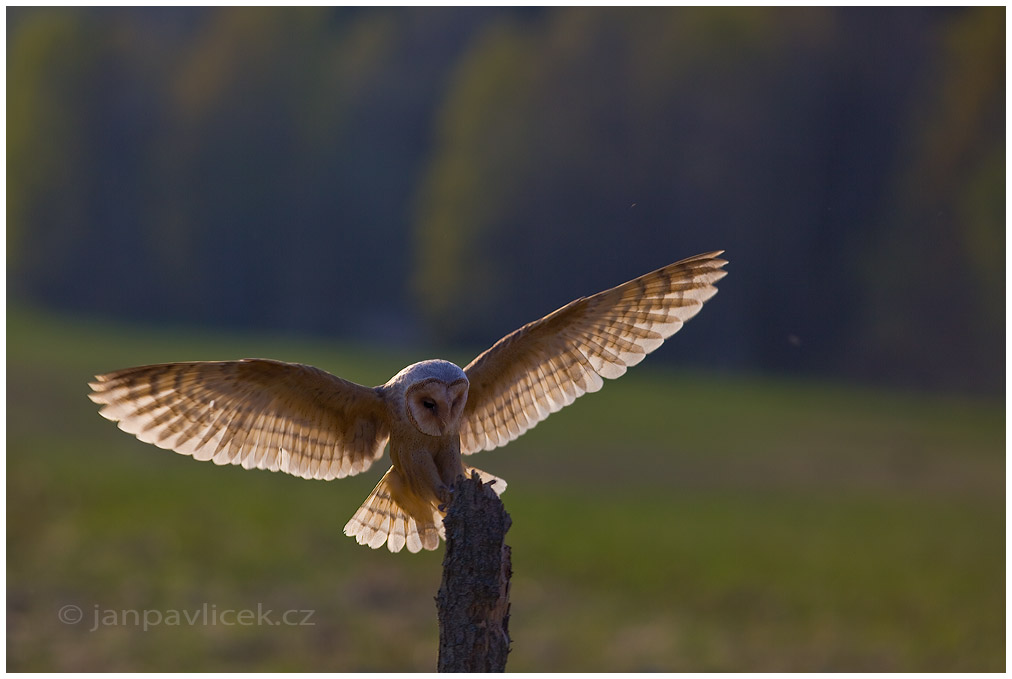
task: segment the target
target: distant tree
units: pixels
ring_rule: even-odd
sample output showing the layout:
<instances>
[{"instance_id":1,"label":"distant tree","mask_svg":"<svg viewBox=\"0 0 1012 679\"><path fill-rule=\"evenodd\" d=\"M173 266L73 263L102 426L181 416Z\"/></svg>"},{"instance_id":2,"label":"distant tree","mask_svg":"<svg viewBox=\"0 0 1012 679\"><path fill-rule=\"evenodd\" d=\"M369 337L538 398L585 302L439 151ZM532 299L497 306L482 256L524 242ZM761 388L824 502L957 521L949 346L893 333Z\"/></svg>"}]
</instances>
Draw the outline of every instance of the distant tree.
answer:
<instances>
[{"instance_id":1,"label":"distant tree","mask_svg":"<svg viewBox=\"0 0 1012 679\"><path fill-rule=\"evenodd\" d=\"M519 179L528 168L530 140L524 138L527 110L523 110L536 64L532 57L533 46L510 17L504 17L478 38L453 73L445 103L439 109L434 152L422 182L415 224L415 267L411 283L419 305L439 341L457 340L496 315L486 300L501 301L509 292L502 287L504 253L495 249L492 234L524 199Z\"/></svg>"},{"instance_id":2,"label":"distant tree","mask_svg":"<svg viewBox=\"0 0 1012 679\"><path fill-rule=\"evenodd\" d=\"M541 17L536 29L502 18L463 57L439 120L439 135L419 201L416 289L430 325L446 340L486 340L587 290L602 288L689 254L717 247L728 249L731 274L713 318L679 341L682 356L774 370L841 370L859 309L860 278L854 265L873 236L886 182L892 176L899 130L920 64L916 39L933 21L928 14L894 11L709 8L560 8Z\"/></svg>"},{"instance_id":3,"label":"distant tree","mask_svg":"<svg viewBox=\"0 0 1012 679\"><path fill-rule=\"evenodd\" d=\"M7 164L7 243L9 280L14 291L37 297L61 285L60 281L80 271L80 252L87 249L89 222L81 217L88 211L89 193L85 168L95 149L86 132L89 115L93 115L88 84L102 69L104 48L90 39L79 10L45 10L22 14L15 9L8 51Z\"/></svg>"},{"instance_id":4,"label":"distant tree","mask_svg":"<svg viewBox=\"0 0 1012 679\"><path fill-rule=\"evenodd\" d=\"M977 8L952 15L936 36L937 45L930 52L938 56L910 110L901 167L883 217L880 235L866 259L866 296L869 301L867 316L861 319L861 373L923 386L942 383L963 388L1002 390L1005 305L1004 285L1005 265L1005 52L1004 9Z\"/></svg>"},{"instance_id":5,"label":"distant tree","mask_svg":"<svg viewBox=\"0 0 1012 679\"><path fill-rule=\"evenodd\" d=\"M10 52L11 135L8 162L18 170L10 190L13 287L34 301L134 318L267 326L397 338L413 332L406 281L411 243L407 233L418 168L428 150L431 113L442 94L442 82L472 29L493 14L487 10L347 10L288 8L118 9L15 9Z\"/></svg>"},{"instance_id":6,"label":"distant tree","mask_svg":"<svg viewBox=\"0 0 1012 679\"><path fill-rule=\"evenodd\" d=\"M668 357L744 369L855 376L926 385L1001 388L994 364L1004 340L1004 32L998 8L256 8L13 8L8 11L8 281L12 299L127 318L281 328L375 340L484 344L589 290L599 290L696 252L723 247L731 263L720 300Z\"/></svg>"}]
</instances>

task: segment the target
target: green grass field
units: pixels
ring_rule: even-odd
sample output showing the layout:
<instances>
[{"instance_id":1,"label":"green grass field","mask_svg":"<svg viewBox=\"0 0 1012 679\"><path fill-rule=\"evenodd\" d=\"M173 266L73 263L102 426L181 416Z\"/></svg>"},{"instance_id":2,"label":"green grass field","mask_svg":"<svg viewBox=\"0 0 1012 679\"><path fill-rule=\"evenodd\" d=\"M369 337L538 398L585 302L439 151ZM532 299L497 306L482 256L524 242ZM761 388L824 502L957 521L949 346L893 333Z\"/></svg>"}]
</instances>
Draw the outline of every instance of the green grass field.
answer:
<instances>
[{"instance_id":1,"label":"green grass field","mask_svg":"<svg viewBox=\"0 0 1012 679\"><path fill-rule=\"evenodd\" d=\"M503 499L513 518L512 650L508 668L515 671L1003 671L1005 666L1005 403L817 384L672 373L649 359L626 376L553 416L510 446L468 460L510 481ZM437 641L434 597L439 584L441 553L395 555L358 546L340 530L385 469L384 462L360 477L326 483L202 463L138 442L98 416L85 385L93 374L142 363L263 356L313 364L364 384L380 383L408 363L431 355L394 355L366 348L257 336L144 329L59 318L20 310L7 313L7 668L12 671L323 671L434 670ZM230 611L270 612L275 623L285 611L312 611L288 616L290 624L233 624L214 615ZM83 619L75 625L60 620L73 612L76 605Z\"/></svg>"}]
</instances>

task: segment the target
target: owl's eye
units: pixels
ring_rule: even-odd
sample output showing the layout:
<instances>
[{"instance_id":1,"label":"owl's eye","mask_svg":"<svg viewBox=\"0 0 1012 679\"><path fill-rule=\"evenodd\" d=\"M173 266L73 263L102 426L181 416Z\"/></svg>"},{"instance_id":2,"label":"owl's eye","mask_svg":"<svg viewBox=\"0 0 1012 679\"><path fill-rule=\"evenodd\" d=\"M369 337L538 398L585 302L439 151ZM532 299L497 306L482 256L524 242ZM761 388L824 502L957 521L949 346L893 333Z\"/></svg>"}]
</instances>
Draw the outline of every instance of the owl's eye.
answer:
<instances>
[{"instance_id":1,"label":"owl's eye","mask_svg":"<svg viewBox=\"0 0 1012 679\"><path fill-rule=\"evenodd\" d=\"M436 408L436 403L429 399L422 399L422 405L427 409L432 410Z\"/></svg>"}]
</instances>

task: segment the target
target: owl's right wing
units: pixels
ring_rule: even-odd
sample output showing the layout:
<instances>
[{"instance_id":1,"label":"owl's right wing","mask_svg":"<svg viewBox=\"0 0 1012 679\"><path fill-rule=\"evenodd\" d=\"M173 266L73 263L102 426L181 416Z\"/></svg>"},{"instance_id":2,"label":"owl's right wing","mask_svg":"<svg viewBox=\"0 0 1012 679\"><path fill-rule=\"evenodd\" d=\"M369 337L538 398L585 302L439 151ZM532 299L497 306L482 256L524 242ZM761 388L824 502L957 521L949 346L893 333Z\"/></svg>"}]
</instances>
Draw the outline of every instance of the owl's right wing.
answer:
<instances>
[{"instance_id":1,"label":"owl's right wing","mask_svg":"<svg viewBox=\"0 0 1012 679\"><path fill-rule=\"evenodd\" d=\"M721 269L726 263L718 251L687 258L595 295L578 299L550 314L511 333L475 359L464 369L470 384L460 432L462 453L467 454L503 446L585 393L600 390L604 378L616 379L673 335L718 291L714 284L727 273Z\"/></svg>"},{"instance_id":2,"label":"owl's right wing","mask_svg":"<svg viewBox=\"0 0 1012 679\"><path fill-rule=\"evenodd\" d=\"M365 471L383 452L389 436L388 412L381 393L306 365L261 359L245 359L237 361L173 363L131 368L99 376L91 384L91 400L104 406L99 413L142 441L202 460L284 472L305 478L329 479L340 478Z\"/></svg>"}]
</instances>

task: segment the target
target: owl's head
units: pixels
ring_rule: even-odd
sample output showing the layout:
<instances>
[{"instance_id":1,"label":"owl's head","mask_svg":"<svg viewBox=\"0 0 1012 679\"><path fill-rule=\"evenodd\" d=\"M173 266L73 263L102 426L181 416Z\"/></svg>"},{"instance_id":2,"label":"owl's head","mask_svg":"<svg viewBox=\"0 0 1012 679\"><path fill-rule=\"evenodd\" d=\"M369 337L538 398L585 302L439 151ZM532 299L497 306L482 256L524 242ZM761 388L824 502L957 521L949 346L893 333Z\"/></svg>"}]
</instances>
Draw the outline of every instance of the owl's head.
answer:
<instances>
[{"instance_id":1,"label":"owl's head","mask_svg":"<svg viewBox=\"0 0 1012 679\"><path fill-rule=\"evenodd\" d=\"M455 364L445 361L433 360L411 365L391 381L407 385L403 393L408 418L419 431L430 436L445 436L458 432L468 393L469 384L465 373Z\"/></svg>"}]
</instances>

